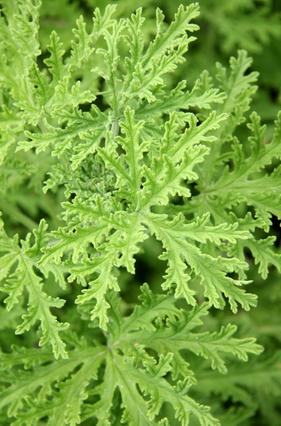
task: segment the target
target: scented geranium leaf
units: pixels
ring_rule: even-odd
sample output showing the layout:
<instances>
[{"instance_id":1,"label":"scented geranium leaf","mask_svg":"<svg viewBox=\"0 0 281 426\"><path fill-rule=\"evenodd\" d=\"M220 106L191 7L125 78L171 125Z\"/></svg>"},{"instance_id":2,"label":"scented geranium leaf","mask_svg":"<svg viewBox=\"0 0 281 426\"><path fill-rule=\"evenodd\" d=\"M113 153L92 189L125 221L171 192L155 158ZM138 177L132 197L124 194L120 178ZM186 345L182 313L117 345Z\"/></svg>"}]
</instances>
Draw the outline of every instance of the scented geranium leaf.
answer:
<instances>
[{"instance_id":1,"label":"scented geranium leaf","mask_svg":"<svg viewBox=\"0 0 281 426\"><path fill-rule=\"evenodd\" d=\"M151 292L148 285L144 284L141 288L141 294L139 297L141 304L136 305L131 315L123 321L119 332L125 333L140 329L145 330L155 330L155 326L152 321L157 318L166 317L173 317L178 314L178 310L173 301L173 296L165 295L155 294Z\"/></svg>"},{"instance_id":2,"label":"scented geranium leaf","mask_svg":"<svg viewBox=\"0 0 281 426\"><path fill-rule=\"evenodd\" d=\"M165 380L154 373L153 375L148 374L143 370L132 368L126 363L123 368L127 366L128 370L136 384L138 384L144 394L151 397L151 401L149 404L148 418L151 419L157 415L163 403L167 402L171 404L175 412L175 417L182 425L188 423L190 418L196 418L201 425L214 425L219 424L210 413L208 408L195 402L194 400L185 394L184 385L181 389L178 383L179 390L172 386ZM129 390L125 383L122 390L124 395L124 400L128 395ZM132 415L132 408L130 411L130 415Z\"/></svg>"},{"instance_id":3,"label":"scented geranium leaf","mask_svg":"<svg viewBox=\"0 0 281 426\"><path fill-rule=\"evenodd\" d=\"M212 135L212 130L217 129L220 122L226 118L224 114L217 116L211 113L205 121L197 126L197 118L192 114L186 116L189 126L184 133L179 135L176 140L172 139L174 132L170 130L174 123L174 116L171 114L170 121L166 126L164 137L164 143L162 149L162 157L151 158L151 166L145 169L145 173L144 196L141 204L142 210L156 204L167 204L169 200L169 195L182 195L188 198L189 192L186 187L181 182L186 179L190 181L196 180L198 176L194 170L196 165L203 162L209 151L208 147L204 145L204 142L211 142L216 139Z\"/></svg>"},{"instance_id":4,"label":"scented geranium leaf","mask_svg":"<svg viewBox=\"0 0 281 426\"><path fill-rule=\"evenodd\" d=\"M138 214L124 215L120 215L119 217L116 215L119 221L117 228L117 232L113 235L111 240L112 246L117 252L119 256L118 263L117 261L118 266L125 267L129 273L135 273L135 256L140 250L140 243L147 239L149 235Z\"/></svg>"},{"instance_id":5,"label":"scented geranium leaf","mask_svg":"<svg viewBox=\"0 0 281 426\"><path fill-rule=\"evenodd\" d=\"M280 198L279 194L280 186L280 166L274 167L271 172L266 172L265 166L269 165L280 156L280 116L277 120L271 143L265 143L265 127L261 125L260 120L257 114L253 113L248 127L251 132L248 139L248 146L244 146L235 138L230 150L225 155L225 159L231 159L234 164L233 171L229 171L229 166L224 166L221 170L220 177L203 189L201 196L205 196L209 206L215 210L218 204L225 208L234 206L238 203L244 202L254 207L257 215L263 222L262 228L267 229L270 224L271 213L280 218Z\"/></svg>"},{"instance_id":6,"label":"scented geranium leaf","mask_svg":"<svg viewBox=\"0 0 281 426\"><path fill-rule=\"evenodd\" d=\"M109 290L112 289L118 292L119 288L117 279L112 270L112 266L116 260L116 256L112 253L104 254L102 261L98 262L98 264L95 268L91 263L91 272L98 272L98 278L88 283L90 288L82 290L82 294L77 297L76 303L81 304L85 303L94 299L96 302L93 309L91 311L91 319L93 320L97 318L99 322L99 326L106 331L108 322L107 311L110 305L106 300L106 296Z\"/></svg>"},{"instance_id":7,"label":"scented geranium leaf","mask_svg":"<svg viewBox=\"0 0 281 426\"><path fill-rule=\"evenodd\" d=\"M3 12L0 23L1 27L1 65L0 82L11 91L13 97L15 98L17 107L22 111L22 116L33 121L32 116L32 112L36 117L36 109L35 100L33 99L34 89L30 78L34 64L34 60L40 53L40 49L38 39L38 32L39 26L38 21L39 15L38 11L40 2L36 0L19 1L17 3L4 0L2 3ZM14 73L9 72L10 67L17 70L19 78L16 78Z\"/></svg>"},{"instance_id":8,"label":"scented geranium leaf","mask_svg":"<svg viewBox=\"0 0 281 426\"><path fill-rule=\"evenodd\" d=\"M142 303L121 325L118 333L114 335L111 345L121 349L125 356L122 359L118 351L118 363L115 356L112 357L112 363L116 369L114 374L112 369L110 375L120 382L119 387L123 402L126 408L125 417L128 422L133 424L147 408L141 403L142 409L139 413L132 413L130 409L131 399L134 394L133 385L135 380L146 396L152 399L148 401L149 413L152 421L159 412L162 405L161 401L172 382L167 386L166 374L171 373L178 379L177 388L182 396L189 391L194 382L194 378L183 355L182 351L189 350L209 360L213 367L218 369L222 373L227 373L226 360L228 363L231 357L236 357L240 360L246 361L249 354L259 354L262 346L255 344L255 339L234 337L237 327L230 324L218 332L200 332L204 317L208 316L209 304L203 304L191 310L187 311L176 307L174 299L169 296L155 295L145 286L141 297ZM208 418L201 419L199 406L195 407L188 396L185 402L186 406L184 415L178 405L179 399L170 399L176 412L175 416L184 424L189 421L189 417L194 414L204 425ZM122 361L127 365L126 376L122 375ZM155 350L159 357L157 362L151 355ZM145 378L146 374L152 375L153 379ZM139 400L140 395L136 392L135 399ZM129 385L132 393L128 394ZM151 327L146 328L149 322ZM186 345L187 340L190 344ZM181 377L184 381L180 382Z\"/></svg>"},{"instance_id":9,"label":"scented geranium leaf","mask_svg":"<svg viewBox=\"0 0 281 426\"><path fill-rule=\"evenodd\" d=\"M115 121L118 115L119 111L119 106L123 98L117 98L117 88L120 84L119 63L120 56L119 55L120 45L125 29L125 23L123 20L115 21L110 29L110 31L106 31L104 38L106 45L106 49L100 48L99 52L102 56L105 63L105 67L102 74L106 81L108 90L106 93L106 100L110 106L112 113L113 117L113 121Z\"/></svg>"},{"instance_id":10,"label":"scented geranium leaf","mask_svg":"<svg viewBox=\"0 0 281 426\"><path fill-rule=\"evenodd\" d=\"M219 64L217 66L217 75L216 77L222 90L227 94L224 102L221 107L222 110L230 115L225 125L221 128L219 133L225 138L229 137L229 136L235 127L245 120L244 115L249 108L250 101L257 88L254 84L257 79L257 73L255 72L246 73L252 62L252 59L248 57L246 51L240 50L237 55L237 57L231 57L230 62L230 70L228 71Z\"/></svg>"},{"instance_id":11,"label":"scented geranium leaf","mask_svg":"<svg viewBox=\"0 0 281 426\"><path fill-rule=\"evenodd\" d=\"M83 365L78 372L74 372L70 378L62 384L55 406L50 417L49 424L56 426L58 423L63 424L75 425L81 423L81 410L84 400L86 400L88 396L86 391L90 381L96 379L96 375L99 365L98 358L94 366L92 360L84 362Z\"/></svg>"},{"instance_id":12,"label":"scented geranium leaf","mask_svg":"<svg viewBox=\"0 0 281 426\"><path fill-rule=\"evenodd\" d=\"M230 355L246 362L249 354L258 354L262 351L262 347L256 344L254 338L247 338L241 339L232 337L237 330L237 326L229 324L217 332L209 333L197 333L185 332L184 328L187 322L183 315L182 320L182 327L177 328L178 323L176 324L171 323L171 329L161 330L153 334L152 344L147 343L146 345L155 348L159 345L167 350L173 351L180 351L186 349L188 343L188 350L209 360L213 369L218 369L221 373L225 373L227 370L222 354L226 357ZM141 338L140 342L144 342Z\"/></svg>"},{"instance_id":13,"label":"scented geranium leaf","mask_svg":"<svg viewBox=\"0 0 281 426\"><path fill-rule=\"evenodd\" d=\"M2 105L0 109L0 127L1 131L0 142L0 165L2 165L5 159L9 154L15 145L16 143L16 135L20 133L23 130L24 122L16 112L4 105Z\"/></svg>"},{"instance_id":14,"label":"scented geranium leaf","mask_svg":"<svg viewBox=\"0 0 281 426\"><path fill-rule=\"evenodd\" d=\"M142 15L142 8L138 8L135 13L133 13L126 23L128 30L126 36L126 43L130 50L130 56L126 58L126 64L127 72L129 71L132 77L135 69L135 64L141 61L141 59L143 52L145 40L144 41L143 24L145 23L145 19Z\"/></svg>"},{"instance_id":15,"label":"scented geranium leaf","mask_svg":"<svg viewBox=\"0 0 281 426\"><path fill-rule=\"evenodd\" d=\"M76 20L76 28L73 29L74 38L71 42L71 56L67 62L67 66L70 70L72 67L79 68L88 60L90 56L93 52L93 38L97 37L97 32L88 33L86 27L86 23L82 15Z\"/></svg>"},{"instance_id":16,"label":"scented geranium leaf","mask_svg":"<svg viewBox=\"0 0 281 426\"><path fill-rule=\"evenodd\" d=\"M68 124L63 130L61 127L55 128L45 123L46 127L46 131L37 133L28 131L25 133L29 140L19 142L19 149L26 151L36 148L37 153L51 149L54 156L62 157L64 153L71 149L75 143L75 146L71 155L72 161L72 168L76 169L81 162L90 154L93 154L96 150L101 139L104 136L106 128L107 117L100 112L98 108L93 108L91 112L82 114L78 109L72 114L68 114ZM83 153L80 149L83 143Z\"/></svg>"},{"instance_id":17,"label":"scented geranium leaf","mask_svg":"<svg viewBox=\"0 0 281 426\"><path fill-rule=\"evenodd\" d=\"M115 129L112 127L112 133L107 134L105 147L100 149L99 153L103 159L106 166L113 169L118 177L117 183L120 190L128 199L132 196L132 200L133 208L136 209L139 203L139 192L141 188L141 181L143 177L143 158L147 149L148 143L140 137L142 129L144 123L140 121L136 121L134 111L128 107L124 112L124 119L120 124L122 136L115 138ZM117 122L113 122L112 126L119 126ZM125 155L119 155L120 148Z\"/></svg>"},{"instance_id":18,"label":"scented geranium leaf","mask_svg":"<svg viewBox=\"0 0 281 426\"><path fill-rule=\"evenodd\" d=\"M139 61L139 55L133 58L137 60L134 64L134 72L129 73L125 82L126 93L126 97L131 97L136 93L140 100L146 99L149 102L154 102L156 98L153 92L157 86L163 84L163 76L168 73L175 70L178 64L183 63L183 56L187 51L189 43L194 40L194 37L187 37L186 32L192 32L198 29L197 25L189 22L197 16L199 12L197 4L192 4L186 7L180 6L176 14L173 21L168 28L164 31L164 27L163 23L164 17L163 13L158 8L156 13L157 25L157 31L155 39L151 42ZM135 52L131 51L131 54Z\"/></svg>"},{"instance_id":19,"label":"scented geranium leaf","mask_svg":"<svg viewBox=\"0 0 281 426\"><path fill-rule=\"evenodd\" d=\"M78 296L77 303L81 304L91 301L96 301L91 313L91 319L98 319L101 327L106 330L108 320L106 315L109 305L105 298L110 289L118 291L119 287L114 268L119 267L125 267L129 272L134 273L134 256L139 250L138 244L148 237L144 227L140 222L139 217L135 214L130 215L118 214L114 218L99 216L100 223L96 225L88 226L82 229L75 225L66 232L63 229L50 235L58 239L54 242L50 239L49 244L41 261L44 268L50 261L60 265L60 260L64 254L70 255L71 261L68 269L70 273L69 281L77 280L85 285L85 278L97 275L93 280L92 277L88 283L89 288L82 290L82 295ZM80 205L76 207L76 211L80 211L80 214L90 219L96 216L94 210L88 210ZM91 245L93 246L92 255L85 257L84 250ZM111 247L107 247L104 243L104 238L109 238L110 234Z\"/></svg>"},{"instance_id":20,"label":"scented geranium leaf","mask_svg":"<svg viewBox=\"0 0 281 426\"><path fill-rule=\"evenodd\" d=\"M197 179L197 174L193 170L197 164L201 163L208 150L206 147L200 147L200 146L193 149L193 151L189 154L184 155L183 159L175 166L168 156L163 156L162 166L163 166L161 175L157 179L155 174L149 169L145 171L146 179L146 184L144 187L144 198L142 201L141 205L143 209L155 204L167 204L169 200L169 196L181 195L187 198L190 196L190 192L182 183L183 180L187 179L191 181Z\"/></svg>"},{"instance_id":21,"label":"scented geranium leaf","mask_svg":"<svg viewBox=\"0 0 281 426\"><path fill-rule=\"evenodd\" d=\"M155 419L159 412L162 405L167 402L171 403L177 419L178 419L181 425L188 424L189 418L195 416L201 425L213 425L218 424L209 412L208 408L197 403L187 395L184 386L180 389L176 389L176 387L169 384L161 375L170 370L171 366L167 365L163 369L163 358L159 361L162 365L156 364L148 369L144 368L136 368L133 364L130 359L125 359L119 355L115 354L113 359L107 359L107 365L111 366L106 370L104 380L103 387L108 390L104 392L105 398L99 408L102 413L97 415L104 421L108 421L108 416L104 416L104 410L105 402L109 403L113 393L112 386L112 377L114 377L114 388L118 388L121 394L122 404L124 411L122 421L130 425L137 424L160 424ZM137 401L138 408L136 411L135 405ZM109 380L111 384L110 388L108 384Z\"/></svg>"},{"instance_id":22,"label":"scented geranium leaf","mask_svg":"<svg viewBox=\"0 0 281 426\"><path fill-rule=\"evenodd\" d=\"M144 116L149 116L152 114L159 115L163 113L170 113L174 110L182 109L187 110L190 108L197 108L209 110L212 105L219 104L223 102L225 98L225 94L215 87L207 71L204 71L195 83L192 90L187 90L187 81L182 81L168 94L162 99L153 103L148 103L141 107L137 112L137 116L141 118Z\"/></svg>"},{"instance_id":23,"label":"scented geranium leaf","mask_svg":"<svg viewBox=\"0 0 281 426\"><path fill-rule=\"evenodd\" d=\"M114 394L116 390L116 378L114 369L113 364L109 358L105 368L104 374L104 378L102 383L97 390L97 394L99 395L99 400L94 407L91 406L88 408L87 417L91 417L93 416L97 418L97 423L99 426L104 425L109 426L111 423L110 419L111 417L111 409L113 402ZM142 412L142 407L140 398L138 398L138 411Z\"/></svg>"},{"instance_id":24,"label":"scented geranium leaf","mask_svg":"<svg viewBox=\"0 0 281 426\"><path fill-rule=\"evenodd\" d=\"M94 299L97 301L91 313L91 318L94 319L98 318L101 328L106 329L108 320L106 313L110 305L106 301L106 294L112 289L119 292L119 287L117 278L114 272L114 266L124 266L129 272L134 273L134 256L139 250L138 244L142 241L147 238L147 234L143 230L138 223L138 218L135 220L125 222L127 226L126 232L122 231L116 231L111 240L112 246L111 250L104 248L103 253L98 255L96 262L93 260L80 269L77 266L71 269L71 278L75 277L79 278L84 275L88 275L94 273L98 273L98 278L89 283L90 288L82 291L82 295L78 296L77 301L78 304L84 303Z\"/></svg>"},{"instance_id":25,"label":"scented geranium leaf","mask_svg":"<svg viewBox=\"0 0 281 426\"><path fill-rule=\"evenodd\" d=\"M166 278L163 286L166 290L176 286L176 293L178 297L185 296L188 303L195 304L194 294L193 290L188 289L187 285L190 275L186 273L188 264L192 271L200 277L204 290L204 294L210 301L215 306L219 308L224 306L223 294L227 297L234 312L237 312L237 302L247 310L254 305L256 297L254 295L245 293L239 286L248 283L241 280L232 278L228 274L229 272L240 271L247 268L247 264L243 264L235 258L224 258L218 254L217 257L213 257L189 242L188 239L194 239L194 235L192 231L192 225L185 225L182 216L175 217L174 220L169 222L165 216L155 215L146 215L147 222L150 229L163 244L165 251L161 258L168 261L168 268ZM220 228L210 227L209 239L213 241L218 242L216 231L220 232ZM238 231L236 239L247 237L247 234ZM230 228L230 241L235 241L235 236ZM223 239L227 239L227 230ZM179 276L186 279L179 280ZM208 238L206 233L205 242Z\"/></svg>"},{"instance_id":26,"label":"scented geranium leaf","mask_svg":"<svg viewBox=\"0 0 281 426\"><path fill-rule=\"evenodd\" d=\"M216 173L219 169L212 167L220 157L222 147L225 141L232 138L237 126L241 125L245 120L245 114L248 110L253 96L257 88L254 84L257 79L257 73L253 72L247 73L248 69L252 62L245 51L239 50L236 58L231 56L229 71L220 64L217 64L217 73L216 77L219 89L225 93L225 99L218 109L221 112L228 114L228 118L220 127L216 134L219 142L211 147L210 154L207 159L204 172L204 184L209 183L211 175L214 173L219 176L221 175Z\"/></svg>"},{"instance_id":27,"label":"scented geranium leaf","mask_svg":"<svg viewBox=\"0 0 281 426\"><path fill-rule=\"evenodd\" d=\"M234 140L232 149L227 155L232 158L235 166L233 172L227 174L225 168L225 171L215 185L222 195L230 187L231 187L238 192L241 188L240 185L245 184L246 186L245 191L252 192L251 185L254 186L253 183L257 186L257 190L261 190L261 186L258 185L261 181L259 174L254 179L253 174L259 172L265 166L271 163L275 158L279 158L280 154L280 116L276 121L276 125L273 137L271 143L265 143L265 126L261 124L259 116L255 113L250 116L251 120L248 126L251 132L248 139L248 146L244 147L237 139ZM271 176L272 181L270 181L270 175L262 175L268 179L268 184L274 188L274 177L278 182L278 176L273 173ZM249 157L249 150L251 154Z\"/></svg>"},{"instance_id":28,"label":"scented geranium leaf","mask_svg":"<svg viewBox=\"0 0 281 426\"><path fill-rule=\"evenodd\" d=\"M204 288L204 294L214 306L221 309L225 306L223 295L228 299L231 309L235 314L238 310L238 304L240 304L243 309L247 310L256 305L257 299L256 295L247 292L240 287L250 282L242 279L235 279L228 275L228 273L236 272L240 272L243 267L241 263L234 258L214 257L201 253L200 250L190 245L186 247L188 254L187 259L195 272L200 278L201 283Z\"/></svg>"},{"instance_id":29,"label":"scented geranium leaf","mask_svg":"<svg viewBox=\"0 0 281 426\"><path fill-rule=\"evenodd\" d=\"M15 305L19 303L25 293L28 295L28 304L27 311L22 316L22 323L17 326L15 333L20 334L30 330L39 321L40 325L41 335L39 342L40 346L51 344L56 357L68 357L65 348L65 344L62 339L60 333L67 328L68 324L60 323L51 311L51 308L61 308L64 304L64 300L48 296L43 289L43 282L41 277L36 273L35 268L39 268L36 258L31 256L32 252L34 248L29 246L29 238L25 241L18 242L17 238L10 239L2 229L0 240L0 248L1 256L0 264L3 263L0 277L2 282L1 290L8 294L5 301L8 310L13 309ZM38 239L35 244L38 244Z\"/></svg>"},{"instance_id":30,"label":"scented geranium leaf","mask_svg":"<svg viewBox=\"0 0 281 426\"><path fill-rule=\"evenodd\" d=\"M208 316L210 305L206 303L195 307L187 312L177 308L171 298L158 296L158 305L154 304L152 306L153 313L158 311L158 323L154 321L155 316L149 316L147 309L152 305L144 305L140 307L125 321L128 323L121 328L121 342L123 333L127 333L128 343L137 342L147 348L151 348L166 354L170 352L177 356L173 365L181 359L182 355L182 351L187 350L192 352L209 360L213 368L218 370L222 373L227 373L226 360L232 357L236 357L240 360L247 361L249 354L258 354L262 351L262 347L256 343L255 338L236 338L234 336L237 331L237 326L230 324L222 328L217 332L197 332L198 328L203 325L204 317ZM144 328L143 322L139 320L135 321L136 317L141 311L148 322L148 319L151 325L151 328ZM166 312L162 309L164 301L166 306ZM167 318L164 323L159 320ZM144 294L148 294L147 289Z\"/></svg>"},{"instance_id":31,"label":"scented geranium leaf","mask_svg":"<svg viewBox=\"0 0 281 426\"><path fill-rule=\"evenodd\" d=\"M63 71L63 56L65 53L65 49L64 51L63 45L58 35L55 31L53 31L50 36L50 43L48 46L48 51L50 52L50 56L44 60L44 62L48 67L49 72L52 74L52 84L55 84L61 79Z\"/></svg>"},{"instance_id":32,"label":"scented geranium leaf","mask_svg":"<svg viewBox=\"0 0 281 426\"><path fill-rule=\"evenodd\" d=\"M258 270L264 280L267 278L270 266L275 266L280 272L281 266L281 257L280 253L276 252L274 248L274 243L276 238L271 236L264 239L259 240L255 242L251 241L247 241L246 245L251 251L255 259L255 263L259 265Z\"/></svg>"},{"instance_id":33,"label":"scented geranium leaf","mask_svg":"<svg viewBox=\"0 0 281 426\"><path fill-rule=\"evenodd\" d=\"M110 225L104 223L102 224L97 224L90 227L75 228L65 229L58 230L51 234L48 245L44 249L45 253L42 259L43 266L46 262L53 261L57 264L65 252L71 252L72 260L77 261L82 257L85 248L87 248L90 243L98 242L101 241L106 232Z\"/></svg>"},{"instance_id":34,"label":"scented geranium leaf","mask_svg":"<svg viewBox=\"0 0 281 426\"><path fill-rule=\"evenodd\" d=\"M217 225L211 225L210 220L210 216L208 213L190 223L184 223L184 219L180 214L176 219L173 228L174 232L185 234L189 238L201 243L205 243L209 241L215 244L219 245L226 241L231 244L235 244L239 240L243 240L248 239L251 235L250 233L244 230L239 230L239 224L237 223L230 224L224 223Z\"/></svg>"},{"instance_id":35,"label":"scented geranium leaf","mask_svg":"<svg viewBox=\"0 0 281 426\"><path fill-rule=\"evenodd\" d=\"M164 16L162 12L158 9L156 19L157 17L157 33L155 39L151 42L143 60L144 63L149 64L153 58L159 57L169 49L173 48L176 44L180 42L183 34L187 31L191 32L199 29L197 25L189 22L199 15L199 9L197 4L193 4L185 8L185 7L181 5L176 13L173 21L169 27L164 32L163 20L164 22Z\"/></svg>"},{"instance_id":36,"label":"scented geranium leaf","mask_svg":"<svg viewBox=\"0 0 281 426\"><path fill-rule=\"evenodd\" d=\"M61 73L61 77L54 89L54 94L50 108L53 113L61 112L67 105L74 106L84 102L90 102L95 99L95 95L89 88L84 88L80 81L75 81L75 73L83 67L86 67L91 61L92 56L97 48L96 44L100 37L104 36L107 30L113 23L112 18L115 8L114 6L109 5L102 16L98 9L94 16L93 21L92 30L88 33L84 19L81 15L76 22L76 26L73 30L74 37L71 42L71 48L70 55L65 61L65 63Z\"/></svg>"},{"instance_id":37,"label":"scented geranium leaf","mask_svg":"<svg viewBox=\"0 0 281 426\"><path fill-rule=\"evenodd\" d=\"M216 141L216 136L213 135L212 132L220 127L220 123L226 120L228 116L225 113L217 115L216 113L212 112L208 116L203 122L198 124L198 118L193 114L188 114L187 118L188 126L184 133L179 139L176 144L170 144L167 154L172 155L174 160L179 160L184 152L194 146L201 143L214 142Z\"/></svg>"},{"instance_id":38,"label":"scented geranium leaf","mask_svg":"<svg viewBox=\"0 0 281 426\"><path fill-rule=\"evenodd\" d=\"M46 69L36 70L35 77L32 73L30 85L30 93L34 93L34 104L38 104L38 113L43 115L37 123L40 131L28 129L25 133L25 138L20 138L19 149L29 150L35 147L40 152L49 148L53 148L53 155L60 156L64 150L75 144L74 155L74 167L88 155L94 152L104 133L106 120L97 108L93 108L92 114L80 112L79 105L92 102L96 97L95 85L91 88L84 82L77 78L77 72L83 67L89 67L99 39L113 23L111 17L115 8L109 6L102 16L98 11L93 20L92 30L89 34L86 29L86 24L81 16L77 22L77 27L74 31L74 38L69 56L64 54L64 48L56 33L52 33L49 48L50 55L44 61L50 74L46 74ZM81 138L81 142L88 145L88 151L83 154L77 149L77 137ZM39 89L44 91L44 96L39 94ZM60 126L63 122L64 131ZM96 139L96 144L91 143Z\"/></svg>"},{"instance_id":39,"label":"scented geranium leaf","mask_svg":"<svg viewBox=\"0 0 281 426\"><path fill-rule=\"evenodd\" d=\"M89 348L81 346L73 350L67 360L53 360L50 353L39 350L30 349L17 352L17 357L9 357L10 354L0 354L0 360L1 372L8 366L14 368L18 375L7 374L5 378L6 389L1 391L1 409L6 411L9 406L8 414L9 418L16 417L15 425L25 425L36 422L40 422L43 417L48 417L50 424L54 424L59 419L64 425L75 425L80 423L80 418L83 402L87 397L87 388L91 379L95 379L104 355L103 349L99 347ZM25 371L20 370L24 364ZM13 404L14 397L18 403ZM33 379L36 370L36 380Z\"/></svg>"},{"instance_id":40,"label":"scented geranium leaf","mask_svg":"<svg viewBox=\"0 0 281 426\"><path fill-rule=\"evenodd\" d=\"M274 396L280 396L280 382L281 378L280 365L280 351L272 356L268 356L254 361L250 371L247 365L235 364L229 368L228 374L220 375L215 371L208 371L203 367L197 374L199 386L195 386L196 394L200 395L203 388L205 393L209 394L214 391L216 395L223 394L243 403L248 406L254 406L258 403L269 419L275 410L274 405ZM267 412L270 406L271 413Z\"/></svg>"},{"instance_id":41,"label":"scented geranium leaf","mask_svg":"<svg viewBox=\"0 0 281 426\"><path fill-rule=\"evenodd\" d=\"M251 134L248 139L250 144L252 157L247 159L247 165L251 167L251 172L262 169L266 165L270 164L275 159L280 159L280 155L281 121L281 114L279 113L275 122L275 126L273 134L272 139L269 143L266 140L266 126L261 124L261 120L259 116L256 112L253 112L250 117L250 121L247 126L250 130Z\"/></svg>"},{"instance_id":42,"label":"scented geranium leaf","mask_svg":"<svg viewBox=\"0 0 281 426\"><path fill-rule=\"evenodd\" d=\"M139 134L141 130L143 123L141 122L136 123L134 119L134 113L131 109L126 109L124 113L124 121L121 125L122 132L124 133L125 137L119 139L119 143L126 153L125 158L127 165L130 182L131 192L137 196L137 194L140 188L141 180L141 161L143 157L144 151L147 148L141 146L139 139Z\"/></svg>"}]
</instances>

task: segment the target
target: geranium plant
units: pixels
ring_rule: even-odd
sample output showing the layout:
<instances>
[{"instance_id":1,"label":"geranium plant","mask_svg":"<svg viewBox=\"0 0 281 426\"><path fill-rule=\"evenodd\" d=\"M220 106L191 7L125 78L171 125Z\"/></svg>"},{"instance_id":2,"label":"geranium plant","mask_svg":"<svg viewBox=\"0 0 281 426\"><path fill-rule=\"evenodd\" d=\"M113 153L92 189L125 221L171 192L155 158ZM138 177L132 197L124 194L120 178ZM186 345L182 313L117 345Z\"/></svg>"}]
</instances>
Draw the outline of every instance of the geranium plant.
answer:
<instances>
[{"instance_id":1,"label":"geranium plant","mask_svg":"<svg viewBox=\"0 0 281 426\"><path fill-rule=\"evenodd\" d=\"M241 424L257 412L255 392L266 376L273 390L273 381L281 382L279 355L259 357L263 349L254 335L238 323L247 311L256 309L257 299L252 270L255 265L264 280L271 265L280 271L280 258L271 229L272 215L281 218L280 174L281 114L277 117L274 130L265 128L257 114L249 111L251 100L257 88L257 73L250 71L251 59L241 49L226 68L219 64L213 77L204 69L193 85L174 79L176 69L184 62L194 36L199 8L197 4L181 5L168 26L160 9L156 10L153 34L140 9L127 18L115 18L115 7L109 4L103 13L96 9L91 27L80 17L74 30L70 49L66 49L55 31L51 33L47 50L42 51L38 39L40 2L36 0L4 1L1 14L0 75L1 97L0 123L1 197L0 271L2 300L0 334L1 347L1 424L26 425L187 425L207 426ZM141 284L136 268L154 270ZM274 372L274 378L267 374L267 369ZM251 369L251 378L243 374Z\"/></svg>"}]
</instances>

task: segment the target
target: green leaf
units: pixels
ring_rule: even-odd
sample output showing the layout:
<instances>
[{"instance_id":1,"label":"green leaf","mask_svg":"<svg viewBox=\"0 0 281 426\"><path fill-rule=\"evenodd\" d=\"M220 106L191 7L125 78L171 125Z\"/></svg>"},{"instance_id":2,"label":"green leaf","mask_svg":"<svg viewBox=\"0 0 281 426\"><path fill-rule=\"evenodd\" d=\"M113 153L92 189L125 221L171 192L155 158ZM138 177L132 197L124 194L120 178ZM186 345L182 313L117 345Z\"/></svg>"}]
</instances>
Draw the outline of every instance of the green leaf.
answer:
<instances>
[{"instance_id":1,"label":"green leaf","mask_svg":"<svg viewBox=\"0 0 281 426\"><path fill-rule=\"evenodd\" d=\"M18 245L17 239L10 240L3 231L0 240L0 251L3 254L0 261L3 265L0 278L2 282L1 290L9 295L5 298L5 303L9 311L22 300L23 293L27 292L28 298L28 303L26 311L22 316L22 323L18 325L15 331L16 334L21 334L29 330L39 321L40 325L41 335L39 342L40 346L51 344L56 358L68 356L65 348L65 344L59 334L68 327L67 323L63 324L58 321L55 315L51 312L51 308L61 308L64 304L64 300L47 295L43 289L43 281L34 270L39 267L35 257L30 256L35 247L29 247L28 240ZM38 238L36 238L35 246L38 246Z\"/></svg>"}]
</instances>

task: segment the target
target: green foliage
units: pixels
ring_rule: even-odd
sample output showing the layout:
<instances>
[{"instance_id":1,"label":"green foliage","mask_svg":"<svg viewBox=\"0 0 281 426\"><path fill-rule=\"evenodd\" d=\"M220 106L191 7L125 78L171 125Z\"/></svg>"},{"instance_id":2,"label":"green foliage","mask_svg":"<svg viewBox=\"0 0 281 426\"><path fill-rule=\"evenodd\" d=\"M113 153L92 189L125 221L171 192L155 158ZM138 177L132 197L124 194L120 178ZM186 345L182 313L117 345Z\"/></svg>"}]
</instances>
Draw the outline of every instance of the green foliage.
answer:
<instances>
[{"instance_id":1,"label":"green foliage","mask_svg":"<svg viewBox=\"0 0 281 426\"><path fill-rule=\"evenodd\" d=\"M250 70L252 62L244 49L231 58L227 67L217 64L215 73L201 72L193 83L174 77L180 73L190 46L198 27L194 21L199 15L199 4L180 5L169 26L161 9L156 9L155 23L151 26L151 1L143 13L140 7L125 19L122 4L95 8L93 20L78 16L71 40L64 43L56 31L51 31L46 43L46 13L51 2L43 2L40 21L40 2L36 0L1 1L0 85L1 91L0 121L1 201L0 259L1 319L0 392L1 424L26 425L44 424L57 425L95 424L100 425L192 425L211 426L250 423L258 411L274 425L278 423L278 403L272 401L270 417L263 406L263 383L273 399L279 397L281 389L279 352L269 355L267 339L260 338L266 349L261 358L262 346L256 341L259 318L259 308L255 309L259 288L255 271L265 280L273 267L280 272L280 255L272 229L273 216L281 220L280 171L281 112L277 117L274 131L267 129L256 112L248 113L256 89L257 73ZM263 29L261 37L252 27L233 39L225 33L224 50L241 44L240 36L252 50L277 32L277 24ZM156 279L150 278L138 288L138 263L143 256L147 268L152 257ZM60 10L68 10L64 23L71 23L78 11L78 4L63 2ZM246 10L253 10L252 2L239 2ZM203 13L210 21L221 17L209 17L207 6ZM231 409L224 408L224 401L232 401Z\"/></svg>"}]
</instances>

